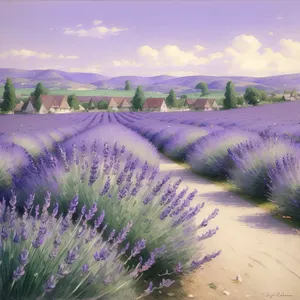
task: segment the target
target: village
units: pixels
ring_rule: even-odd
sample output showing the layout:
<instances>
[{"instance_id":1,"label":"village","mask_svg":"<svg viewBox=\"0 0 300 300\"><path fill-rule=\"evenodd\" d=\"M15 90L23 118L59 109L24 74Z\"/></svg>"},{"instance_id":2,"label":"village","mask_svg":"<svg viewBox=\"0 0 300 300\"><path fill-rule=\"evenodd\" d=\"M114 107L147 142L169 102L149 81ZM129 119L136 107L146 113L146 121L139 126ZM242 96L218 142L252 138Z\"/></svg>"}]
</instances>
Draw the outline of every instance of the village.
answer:
<instances>
[{"instance_id":1,"label":"village","mask_svg":"<svg viewBox=\"0 0 300 300\"><path fill-rule=\"evenodd\" d=\"M87 111L88 112L105 110L117 112L118 111L133 111L132 102L132 97L119 97L97 96L76 96L76 98L79 103L79 109L75 110L71 107L68 100L70 96L64 95L40 95L40 105L38 109L36 104L37 100L34 96L30 96L27 101L21 101L15 106L14 113L34 114L61 113L68 113L76 111L81 112ZM220 108L215 99L211 98L204 98L192 99L188 98L184 100L183 108L177 109L167 106L165 98L146 98L142 106L142 111L149 112L153 112L184 111L188 110L203 111L217 110Z\"/></svg>"}]
</instances>

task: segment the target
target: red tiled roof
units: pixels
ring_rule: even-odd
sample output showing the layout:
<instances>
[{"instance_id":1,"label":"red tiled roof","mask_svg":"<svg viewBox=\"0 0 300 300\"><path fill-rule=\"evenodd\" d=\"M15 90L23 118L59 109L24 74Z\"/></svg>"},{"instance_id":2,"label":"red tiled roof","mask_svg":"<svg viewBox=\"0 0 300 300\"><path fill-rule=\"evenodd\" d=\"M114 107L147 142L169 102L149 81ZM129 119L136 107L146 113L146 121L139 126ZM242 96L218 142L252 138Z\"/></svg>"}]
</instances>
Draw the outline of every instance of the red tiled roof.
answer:
<instances>
[{"instance_id":1,"label":"red tiled roof","mask_svg":"<svg viewBox=\"0 0 300 300\"><path fill-rule=\"evenodd\" d=\"M78 101L81 102L88 102L92 99L95 103L96 102L104 101L108 103L112 97L106 96L77 96Z\"/></svg>"},{"instance_id":2,"label":"red tiled roof","mask_svg":"<svg viewBox=\"0 0 300 300\"><path fill-rule=\"evenodd\" d=\"M195 103L196 99L188 99L190 98L186 99L186 104L189 105L193 105Z\"/></svg>"},{"instance_id":3,"label":"red tiled roof","mask_svg":"<svg viewBox=\"0 0 300 300\"><path fill-rule=\"evenodd\" d=\"M199 98L199 100L198 98L194 104L194 108L197 109L204 109L205 107L209 107L211 108L215 99L203 98Z\"/></svg>"},{"instance_id":4,"label":"red tiled roof","mask_svg":"<svg viewBox=\"0 0 300 300\"><path fill-rule=\"evenodd\" d=\"M147 98L143 106L143 108L159 108L161 107L165 100L164 98Z\"/></svg>"}]
</instances>

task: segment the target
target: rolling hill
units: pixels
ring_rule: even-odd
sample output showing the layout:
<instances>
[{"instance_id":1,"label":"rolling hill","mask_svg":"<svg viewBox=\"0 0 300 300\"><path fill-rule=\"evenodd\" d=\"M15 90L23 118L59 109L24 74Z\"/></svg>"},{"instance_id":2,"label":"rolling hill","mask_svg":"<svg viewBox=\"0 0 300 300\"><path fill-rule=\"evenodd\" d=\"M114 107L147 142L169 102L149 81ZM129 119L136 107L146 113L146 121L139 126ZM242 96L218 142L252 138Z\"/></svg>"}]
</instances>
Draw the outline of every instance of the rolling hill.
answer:
<instances>
[{"instance_id":1,"label":"rolling hill","mask_svg":"<svg viewBox=\"0 0 300 300\"><path fill-rule=\"evenodd\" d=\"M145 91L153 92L168 93L172 87L178 94L186 93L194 89L195 85L201 81L206 82L210 90L224 90L227 82L230 80L234 82L237 92L243 92L247 87L252 86L265 90L269 92L274 91L279 91L296 89L300 91L300 74L293 74L268 77L214 76L198 76L176 77L163 75L150 77L131 76L108 77L103 75L88 73L72 73L56 70L24 70L18 69L0 68L0 84L3 85L7 77L12 78L16 88L21 89L28 88L33 89L38 82L43 82L46 87L53 89L81 90L112 89L120 90L124 89L125 81L130 80L134 89L139 85L143 86Z\"/></svg>"}]
</instances>

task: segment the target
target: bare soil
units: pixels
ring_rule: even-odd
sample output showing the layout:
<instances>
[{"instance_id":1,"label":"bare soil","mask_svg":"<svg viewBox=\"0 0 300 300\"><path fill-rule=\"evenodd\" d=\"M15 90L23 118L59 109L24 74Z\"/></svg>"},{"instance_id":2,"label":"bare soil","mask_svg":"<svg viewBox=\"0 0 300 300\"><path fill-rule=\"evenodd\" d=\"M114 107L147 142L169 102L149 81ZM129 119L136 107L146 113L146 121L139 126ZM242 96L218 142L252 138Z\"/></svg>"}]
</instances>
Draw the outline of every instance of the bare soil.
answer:
<instances>
[{"instance_id":1,"label":"bare soil","mask_svg":"<svg viewBox=\"0 0 300 300\"><path fill-rule=\"evenodd\" d=\"M161 156L161 171L166 172L173 171L174 176L182 178L185 185L192 189L196 188L199 192L195 202L206 202L204 209L198 216L199 223L216 207L220 209L220 213L205 229L214 228L218 225L220 229L216 235L204 242L205 253L221 249L221 255L211 262L204 265L203 269L183 278L181 283L174 286L158 295L153 296L154 300L173 299L186 299L209 300L229 299L234 300L250 299L256 300L275 299L300 300L300 235L290 226L273 217L269 213L237 195L227 191L223 188L208 181L194 174L189 170ZM241 282L235 280L239 274Z\"/></svg>"}]
</instances>

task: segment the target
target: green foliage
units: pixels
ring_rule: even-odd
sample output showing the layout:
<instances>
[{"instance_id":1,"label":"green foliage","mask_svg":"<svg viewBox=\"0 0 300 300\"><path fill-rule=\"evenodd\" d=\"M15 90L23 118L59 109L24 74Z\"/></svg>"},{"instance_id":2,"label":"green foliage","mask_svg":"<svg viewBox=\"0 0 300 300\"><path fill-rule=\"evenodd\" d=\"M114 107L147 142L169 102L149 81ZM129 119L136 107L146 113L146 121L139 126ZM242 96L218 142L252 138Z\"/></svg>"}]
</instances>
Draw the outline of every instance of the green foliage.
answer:
<instances>
[{"instance_id":1,"label":"green foliage","mask_svg":"<svg viewBox=\"0 0 300 300\"><path fill-rule=\"evenodd\" d=\"M48 94L48 90L46 89L42 83L38 83L36 86L36 87L32 95L37 99L42 95L46 95Z\"/></svg>"},{"instance_id":2,"label":"green foliage","mask_svg":"<svg viewBox=\"0 0 300 300\"><path fill-rule=\"evenodd\" d=\"M145 100L145 98L143 90L141 86L138 86L135 92L135 94L132 100L132 108L135 110L142 110L143 105Z\"/></svg>"},{"instance_id":3,"label":"green foliage","mask_svg":"<svg viewBox=\"0 0 300 300\"><path fill-rule=\"evenodd\" d=\"M248 87L245 92L244 97L244 98L248 104L253 105L258 105L258 104L261 100L261 91L253 87Z\"/></svg>"},{"instance_id":4,"label":"green foliage","mask_svg":"<svg viewBox=\"0 0 300 300\"><path fill-rule=\"evenodd\" d=\"M108 103L104 101L99 101L97 106L99 110L100 109L103 110L108 109Z\"/></svg>"},{"instance_id":5,"label":"green foliage","mask_svg":"<svg viewBox=\"0 0 300 300\"><path fill-rule=\"evenodd\" d=\"M186 94L182 94L180 97L180 99L186 100L187 99L187 95Z\"/></svg>"},{"instance_id":6,"label":"green foliage","mask_svg":"<svg viewBox=\"0 0 300 300\"><path fill-rule=\"evenodd\" d=\"M132 88L131 89L131 84L129 80L126 80L125 85L125 89L126 91L130 91Z\"/></svg>"},{"instance_id":7,"label":"green foliage","mask_svg":"<svg viewBox=\"0 0 300 300\"><path fill-rule=\"evenodd\" d=\"M166 103L168 107L174 107L176 103L176 95L173 89L171 89L169 93L169 94L166 99Z\"/></svg>"},{"instance_id":8,"label":"green foliage","mask_svg":"<svg viewBox=\"0 0 300 300\"><path fill-rule=\"evenodd\" d=\"M16 198L13 194L14 206L10 209L0 202L1 216L6 212L10 214L11 218L5 218L2 222L2 233L7 235L1 239L0 263L0 300L9 300L42 299L46 300L57 299L73 300L88 299L116 299L116 293L120 292L125 293L125 299L135 299L134 285L136 280L124 266L124 256L118 254L118 244L106 242L97 230L92 235L93 229L88 223L87 217L82 217L73 225L72 220L73 212L69 212L65 217L56 217L58 211L48 211L48 206L54 207L50 202L51 195L46 193L45 201L49 201L44 206L40 216L32 217L30 208L34 208L31 203L20 218L15 210L17 202ZM104 249L104 259L95 260L95 252ZM104 282L108 279L110 280L109 285ZM33 201L35 197L29 197ZM131 294L130 298L126 294Z\"/></svg>"},{"instance_id":9,"label":"green foliage","mask_svg":"<svg viewBox=\"0 0 300 300\"><path fill-rule=\"evenodd\" d=\"M234 85L232 81L228 81L230 82L227 82L225 94L224 93L225 98L223 104L224 108L227 109L236 108L237 104L236 94Z\"/></svg>"},{"instance_id":10,"label":"green foliage","mask_svg":"<svg viewBox=\"0 0 300 300\"><path fill-rule=\"evenodd\" d=\"M11 79L9 78L7 78L4 88L3 99L1 106L2 111L11 112L9 111L14 111L14 110L16 106L16 98L15 89Z\"/></svg>"},{"instance_id":11,"label":"green foliage","mask_svg":"<svg viewBox=\"0 0 300 300\"><path fill-rule=\"evenodd\" d=\"M42 102L40 96L34 101L34 106L37 111L39 111L42 105Z\"/></svg>"},{"instance_id":12,"label":"green foliage","mask_svg":"<svg viewBox=\"0 0 300 300\"><path fill-rule=\"evenodd\" d=\"M81 106L86 110L88 110L89 104L90 103L88 103L84 102L86 103L81 103Z\"/></svg>"},{"instance_id":13,"label":"green foliage","mask_svg":"<svg viewBox=\"0 0 300 300\"><path fill-rule=\"evenodd\" d=\"M199 82L201 83L197 84L195 88L198 89L200 89L202 93L201 92L201 96L204 96L209 94L209 92L207 84L204 82Z\"/></svg>"},{"instance_id":14,"label":"green foliage","mask_svg":"<svg viewBox=\"0 0 300 300\"><path fill-rule=\"evenodd\" d=\"M243 96L237 96L236 100L237 98L237 104L243 106L245 104L245 100Z\"/></svg>"},{"instance_id":15,"label":"green foliage","mask_svg":"<svg viewBox=\"0 0 300 300\"><path fill-rule=\"evenodd\" d=\"M79 110L80 106L80 104L75 94L71 95L69 95L68 98L68 102L69 106L75 110Z\"/></svg>"},{"instance_id":16,"label":"green foliage","mask_svg":"<svg viewBox=\"0 0 300 300\"><path fill-rule=\"evenodd\" d=\"M259 91L260 93L260 101L267 102L271 101L270 100L270 98L265 90L261 90Z\"/></svg>"}]
</instances>

